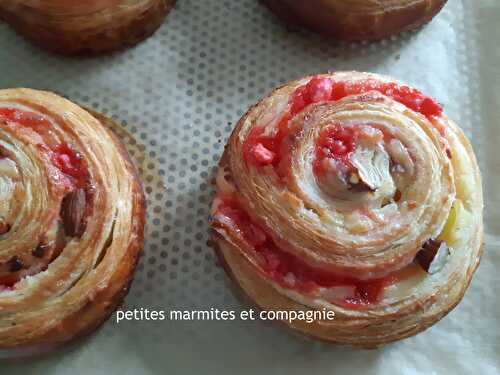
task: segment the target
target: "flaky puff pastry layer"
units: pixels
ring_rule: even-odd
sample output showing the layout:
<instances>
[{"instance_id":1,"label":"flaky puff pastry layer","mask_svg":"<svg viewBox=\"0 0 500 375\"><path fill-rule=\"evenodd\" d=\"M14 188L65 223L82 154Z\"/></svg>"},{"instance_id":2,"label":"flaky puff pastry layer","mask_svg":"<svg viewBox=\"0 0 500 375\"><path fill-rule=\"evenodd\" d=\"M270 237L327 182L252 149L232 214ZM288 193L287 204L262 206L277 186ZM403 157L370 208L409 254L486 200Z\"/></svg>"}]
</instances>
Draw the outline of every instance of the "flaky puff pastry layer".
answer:
<instances>
[{"instance_id":1,"label":"flaky puff pastry layer","mask_svg":"<svg viewBox=\"0 0 500 375\"><path fill-rule=\"evenodd\" d=\"M0 17L8 23L17 31L28 39L45 48L61 54L70 55L93 54L107 52L134 45L151 35L163 22L167 14L175 4L175 0L97 0L85 1L63 0L3 0L0 4Z\"/></svg>"},{"instance_id":2,"label":"flaky puff pastry layer","mask_svg":"<svg viewBox=\"0 0 500 375\"><path fill-rule=\"evenodd\" d=\"M0 90L0 191L4 205L0 205L0 220L9 224L0 237L0 270L3 276L15 270L20 278L12 285L0 287L0 358L27 356L46 352L92 332L110 316L126 295L143 245L145 217L145 200L137 171L122 143L109 129L115 125L105 117L91 114L73 103L52 93L27 89Z\"/></svg>"},{"instance_id":3,"label":"flaky puff pastry layer","mask_svg":"<svg viewBox=\"0 0 500 375\"><path fill-rule=\"evenodd\" d=\"M415 29L428 22L439 12L447 0L354 0L312 0L308 1L292 0L260 0L288 24L294 26L301 25L306 26L314 30L342 40L377 40L409 30Z\"/></svg>"},{"instance_id":4,"label":"flaky puff pastry layer","mask_svg":"<svg viewBox=\"0 0 500 375\"><path fill-rule=\"evenodd\" d=\"M472 148L462 131L444 114L426 116L393 99L394 89L383 93L371 87L398 83L390 78L368 73L341 72L318 76L351 88L360 82L368 88L362 93L347 95L337 100L320 100L307 106L289 119L288 129L294 129L287 137L287 155L282 155L279 166L257 165L245 158L245 143L256 127L261 127L265 136L276 134L274 129L293 104L299 89L318 77L309 77L286 84L251 108L238 123L227 144L217 178L218 195L213 204L211 220L216 250L231 278L258 307L267 310L314 310L326 308L335 312L335 319L310 323L302 321L284 322L288 326L307 335L330 342L365 347L374 347L411 336L431 326L458 304L469 284L482 254L483 228L482 214L483 206L480 174ZM376 300L356 306L344 304L338 289L301 290L294 287L294 274L279 281L265 269L249 237L259 238L261 232L252 228L252 236L244 237L248 230L237 226L219 209L228 195L238 201L252 221L261 227L278 247L312 267L366 283L383 278L391 279ZM347 185L346 190L332 189L328 184L341 185L345 182L322 180L314 174L314 148L320 133L331 126L347 127L368 135L384 134L384 140L375 142L375 157L361 160L358 172L372 168L377 157L387 162L378 169L379 185L373 189L359 189L359 185ZM424 269L415 259L429 239L446 243L447 254L437 272ZM357 147L364 147L362 137Z\"/></svg>"}]
</instances>

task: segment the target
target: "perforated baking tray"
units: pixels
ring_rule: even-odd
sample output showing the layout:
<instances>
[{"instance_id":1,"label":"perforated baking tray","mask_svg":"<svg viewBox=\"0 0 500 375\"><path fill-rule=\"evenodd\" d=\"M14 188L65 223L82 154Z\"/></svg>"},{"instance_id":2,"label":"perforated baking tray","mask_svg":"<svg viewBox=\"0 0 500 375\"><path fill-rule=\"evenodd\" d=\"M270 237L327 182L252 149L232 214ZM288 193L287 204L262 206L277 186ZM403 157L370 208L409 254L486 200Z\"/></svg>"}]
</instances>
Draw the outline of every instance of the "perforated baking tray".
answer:
<instances>
[{"instance_id":1,"label":"perforated baking tray","mask_svg":"<svg viewBox=\"0 0 500 375\"><path fill-rule=\"evenodd\" d=\"M406 81L438 99L443 104L448 115L461 125L474 144L483 172L487 206L487 243L486 254L469 290L460 306L433 328L415 337L379 350L363 351L312 342L292 335L275 325L262 322L222 321L175 322L171 321L134 321L117 323L113 318L96 334L70 350L37 360L0 366L0 374L286 374L327 374L332 373L397 374L497 374L500 370L500 301L496 291L500 281L498 248L500 228L500 199L496 189L500 181L496 147L500 141L500 129L493 121L500 105L498 91L500 86L498 41L500 6L494 1L450 0L439 16L422 30L372 44L350 44L336 43L307 32L289 32L255 0L179 0L167 21L153 37L131 50L97 58L69 59L55 56L31 46L4 26L0 25L0 87L24 86L55 91L82 105L110 116L123 125L122 136L142 171L148 202L147 243L132 288L123 309L145 308L169 311L173 309L218 309L237 310L245 307L232 295L225 275L207 244L208 234L207 216L213 192L212 181L214 170L233 125L248 107L279 84L304 75L334 70L360 70L387 74Z\"/></svg>"}]
</instances>

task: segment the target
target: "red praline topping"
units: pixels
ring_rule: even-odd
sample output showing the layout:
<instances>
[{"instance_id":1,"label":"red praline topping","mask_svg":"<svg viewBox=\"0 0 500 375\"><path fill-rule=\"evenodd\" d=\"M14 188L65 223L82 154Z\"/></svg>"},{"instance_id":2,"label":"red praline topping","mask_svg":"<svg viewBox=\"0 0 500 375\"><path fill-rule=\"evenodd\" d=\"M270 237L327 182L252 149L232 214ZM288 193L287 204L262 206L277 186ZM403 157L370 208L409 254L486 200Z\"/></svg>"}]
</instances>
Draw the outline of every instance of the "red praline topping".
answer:
<instances>
[{"instance_id":1,"label":"red praline topping","mask_svg":"<svg viewBox=\"0 0 500 375\"><path fill-rule=\"evenodd\" d=\"M262 165L267 165L272 163L274 159L275 155L274 152L271 151L265 147L262 143L259 143L254 146L252 150L253 156L258 163Z\"/></svg>"},{"instance_id":2,"label":"red praline topping","mask_svg":"<svg viewBox=\"0 0 500 375\"><path fill-rule=\"evenodd\" d=\"M392 281L392 277L367 281L363 281L339 275L310 265L296 256L279 247L264 227L254 221L235 199L224 199L222 204L218 208L216 215L224 216L224 221L232 223L233 227L249 245L252 249L253 255L257 261L260 268L264 274L282 287L295 290L307 294L315 292L322 287L326 288L342 286L353 287L354 293L350 296L345 298L341 303L353 307L374 303L379 300L385 286Z\"/></svg>"},{"instance_id":3,"label":"red praline topping","mask_svg":"<svg viewBox=\"0 0 500 375\"><path fill-rule=\"evenodd\" d=\"M297 88L291 96L289 109L283 113L274 136L265 135L263 128L255 127L246 138L244 148L245 160L259 166L271 164L276 167L284 157L282 153L288 151L282 147L285 139L290 134L289 121L297 114L312 104L327 101L336 101L350 95L357 95L372 91L377 91L415 111L420 113L431 120L442 114L442 107L431 98L412 88L392 82L382 82L371 78L359 81L351 82L334 81L328 77L315 76L308 83ZM340 152L343 147L339 146Z\"/></svg>"},{"instance_id":4,"label":"red praline topping","mask_svg":"<svg viewBox=\"0 0 500 375\"><path fill-rule=\"evenodd\" d=\"M88 173L86 169L83 164L83 160L81 154L80 154L65 144L59 144L53 149L54 153L52 159L53 164L66 175L71 176L78 187L82 187L85 183L87 178Z\"/></svg>"},{"instance_id":5,"label":"red praline topping","mask_svg":"<svg viewBox=\"0 0 500 375\"><path fill-rule=\"evenodd\" d=\"M291 114L295 115L309 105L309 104L332 100L331 99L333 84L332 80L328 78L318 76L313 78L305 85L298 88L294 93L292 97Z\"/></svg>"},{"instance_id":6,"label":"red praline topping","mask_svg":"<svg viewBox=\"0 0 500 375\"><path fill-rule=\"evenodd\" d=\"M85 166L81 155L66 144L59 144L51 147L51 160L53 165L66 175L71 177L74 184L78 187L83 187L86 182L88 176L88 172ZM38 132L42 135L46 135L51 133L45 133L43 129L51 126L50 122L42 116L34 113L14 108L0 108L0 120L6 121L26 127L31 128L33 131ZM51 144L53 142L47 142Z\"/></svg>"},{"instance_id":7,"label":"red praline topping","mask_svg":"<svg viewBox=\"0 0 500 375\"><path fill-rule=\"evenodd\" d=\"M340 125L334 125L326 128L322 131L316 141L315 158L313 169L316 175L321 175L325 172L323 163L325 159L332 159L343 164L346 168L350 168L349 156L355 148L355 135L352 127L343 127Z\"/></svg>"},{"instance_id":8,"label":"red praline topping","mask_svg":"<svg viewBox=\"0 0 500 375\"><path fill-rule=\"evenodd\" d=\"M13 108L0 108L0 120L8 121L19 124L23 126L32 128L36 130L37 127L50 125L49 121L48 121L42 116L34 113Z\"/></svg>"}]
</instances>

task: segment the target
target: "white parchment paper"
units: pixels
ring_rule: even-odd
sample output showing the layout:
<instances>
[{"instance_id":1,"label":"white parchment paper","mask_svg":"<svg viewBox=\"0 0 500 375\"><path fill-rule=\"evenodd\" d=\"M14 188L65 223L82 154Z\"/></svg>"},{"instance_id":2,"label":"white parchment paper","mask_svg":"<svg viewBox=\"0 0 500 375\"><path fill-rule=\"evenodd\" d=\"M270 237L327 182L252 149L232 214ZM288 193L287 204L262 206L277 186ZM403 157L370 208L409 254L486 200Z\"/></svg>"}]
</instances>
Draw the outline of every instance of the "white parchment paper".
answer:
<instances>
[{"instance_id":1,"label":"white parchment paper","mask_svg":"<svg viewBox=\"0 0 500 375\"><path fill-rule=\"evenodd\" d=\"M212 195L210 180L215 166L234 123L248 107L280 83L305 75L333 70L360 70L387 74L406 81L440 100L449 116L462 126L474 145L483 172L486 208L486 252L470 288L461 304L433 328L414 337L378 350L365 351L331 346L304 340L263 322L116 322L112 319L96 334L81 344L45 358L1 365L0 374L120 374L462 374L500 374L500 252L500 156L500 128L499 124L500 92L500 3L494 0L451 0L435 20L420 31L372 44L339 44L306 32L290 33L265 9L254 0L180 0L168 20L154 36L136 48L104 57L83 59L60 58L33 47L0 24L0 88L24 86L55 91L83 105L112 116L128 131L122 135L143 173L149 206L146 249L124 308L177 309L244 308L230 292L224 273L216 264L211 249L206 245L208 208Z\"/></svg>"}]
</instances>

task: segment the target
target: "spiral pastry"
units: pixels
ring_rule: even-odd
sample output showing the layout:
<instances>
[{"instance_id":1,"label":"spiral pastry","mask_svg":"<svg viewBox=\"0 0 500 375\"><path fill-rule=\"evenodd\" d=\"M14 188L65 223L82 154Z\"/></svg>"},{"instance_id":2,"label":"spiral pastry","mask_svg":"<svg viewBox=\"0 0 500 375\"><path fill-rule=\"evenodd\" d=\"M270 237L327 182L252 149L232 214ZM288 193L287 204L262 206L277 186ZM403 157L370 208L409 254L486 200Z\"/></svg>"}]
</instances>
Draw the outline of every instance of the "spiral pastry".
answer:
<instances>
[{"instance_id":1,"label":"spiral pastry","mask_svg":"<svg viewBox=\"0 0 500 375\"><path fill-rule=\"evenodd\" d=\"M1 0L0 5L0 17L8 23L17 31L28 39L45 48L66 55L94 54L111 51L136 44L151 35L162 23L176 0L87 0L83 1L65 0Z\"/></svg>"},{"instance_id":2,"label":"spiral pastry","mask_svg":"<svg viewBox=\"0 0 500 375\"><path fill-rule=\"evenodd\" d=\"M91 332L107 319L126 295L143 243L145 213L142 189L136 170L122 144L107 128L111 123L105 117L96 117L69 101L51 93L26 89L0 90L0 358L30 355L46 351Z\"/></svg>"},{"instance_id":3,"label":"spiral pastry","mask_svg":"<svg viewBox=\"0 0 500 375\"><path fill-rule=\"evenodd\" d=\"M256 305L265 310L333 311L336 319L316 319L312 324L299 320L284 322L289 326L308 335L335 343L372 347L414 335L438 321L460 301L480 260L482 248L482 195L480 175L472 148L460 129L444 115L440 105L420 92L386 77L359 72L340 72L301 79L279 88L248 111L238 123L227 144L216 179L217 194L214 200L210 219L217 251L230 276Z\"/></svg>"},{"instance_id":4,"label":"spiral pastry","mask_svg":"<svg viewBox=\"0 0 500 375\"><path fill-rule=\"evenodd\" d=\"M307 1L293 0L260 0L265 4L290 26L302 25L319 32L344 40L377 40L409 30L415 29L430 21L441 9L447 0L311 0Z\"/></svg>"}]
</instances>

